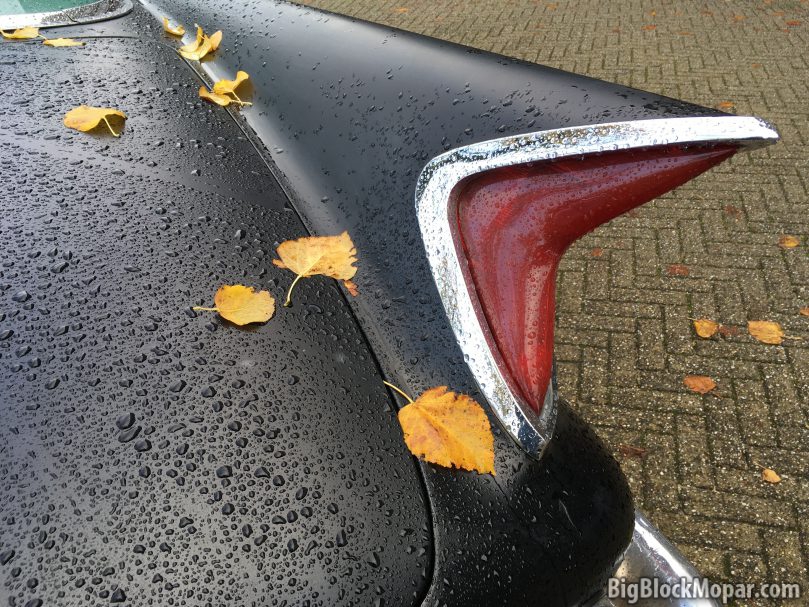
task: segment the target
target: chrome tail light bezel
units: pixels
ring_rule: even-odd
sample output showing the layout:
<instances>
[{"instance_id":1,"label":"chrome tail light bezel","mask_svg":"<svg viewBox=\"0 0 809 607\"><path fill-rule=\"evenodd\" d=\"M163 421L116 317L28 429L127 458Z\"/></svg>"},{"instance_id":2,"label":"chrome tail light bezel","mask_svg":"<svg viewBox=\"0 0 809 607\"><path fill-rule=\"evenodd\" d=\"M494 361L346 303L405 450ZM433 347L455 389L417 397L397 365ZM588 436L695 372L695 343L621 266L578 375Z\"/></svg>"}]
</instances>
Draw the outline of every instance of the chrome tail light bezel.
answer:
<instances>
[{"instance_id":1,"label":"chrome tail light bezel","mask_svg":"<svg viewBox=\"0 0 809 607\"><path fill-rule=\"evenodd\" d=\"M467 365L497 419L506 431L529 456L539 459L554 430L558 397L554 378L549 383L541 410L537 413L519 397L512 386L485 320L457 234L455 193L459 185L471 176L498 168L613 151L673 145L733 144L747 150L775 143L779 136L772 126L757 117L722 116L666 118L588 125L536 132L486 141L455 149L437 156L426 165L418 178L415 196L416 210L424 245L433 276L447 316Z\"/></svg>"}]
</instances>

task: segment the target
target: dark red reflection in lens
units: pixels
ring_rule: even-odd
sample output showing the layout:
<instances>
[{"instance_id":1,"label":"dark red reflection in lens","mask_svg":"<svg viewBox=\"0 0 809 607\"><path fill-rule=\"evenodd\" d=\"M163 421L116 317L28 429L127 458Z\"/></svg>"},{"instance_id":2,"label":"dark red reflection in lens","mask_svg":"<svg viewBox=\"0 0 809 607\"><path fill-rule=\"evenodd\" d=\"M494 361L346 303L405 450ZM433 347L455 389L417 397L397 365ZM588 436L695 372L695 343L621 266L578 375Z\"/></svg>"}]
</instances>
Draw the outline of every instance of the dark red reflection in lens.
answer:
<instances>
[{"instance_id":1,"label":"dark red reflection in lens","mask_svg":"<svg viewBox=\"0 0 809 607\"><path fill-rule=\"evenodd\" d=\"M723 146L707 149L673 147L611 152L599 155L494 170L473 178L461 186L457 200L459 231L477 294L499 351L521 396L536 410L540 411L552 370L556 271L560 257L572 242L599 225L684 183L734 154L736 147Z\"/></svg>"}]
</instances>

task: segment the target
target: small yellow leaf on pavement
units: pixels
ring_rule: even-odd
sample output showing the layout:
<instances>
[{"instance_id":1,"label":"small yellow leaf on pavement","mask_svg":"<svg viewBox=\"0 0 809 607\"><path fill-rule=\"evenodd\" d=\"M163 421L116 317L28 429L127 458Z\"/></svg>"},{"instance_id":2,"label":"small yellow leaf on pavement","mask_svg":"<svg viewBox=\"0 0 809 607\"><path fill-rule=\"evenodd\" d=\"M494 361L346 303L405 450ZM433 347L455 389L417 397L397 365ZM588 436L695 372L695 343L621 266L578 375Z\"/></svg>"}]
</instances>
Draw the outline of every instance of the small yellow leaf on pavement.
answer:
<instances>
[{"instance_id":1,"label":"small yellow leaf on pavement","mask_svg":"<svg viewBox=\"0 0 809 607\"><path fill-rule=\"evenodd\" d=\"M185 33L185 29L182 25L178 25L174 26L170 25L169 18L163 17L162 19L164 31L170 34L177 36L183 36Z\"/></svg>"},{"instance_id":2,"label":"small yellow leaf on pavement","mask_svg":"<svg viewBox=\"0 0 809 607\"><path fill-rule=\"evenodd\" d=\"M809 316L809 307L801 307L799 311L800 315L807 316Z\"/></svg>"},{"instance_id":3,"label":"small yellow leaf on pavement","mask_svg":"<svg viewBox=\"0 0 809 607\"><path fill-rule=\"evenodd\" d=\"M127 117L122 111L112 108L104 108L82 105L67 112L64 117L63 122L66 127L78 130L84 132L90 131L96 127L103 121L114 136L119 137L119 133L115 132L109 122L109 117L117 117L125 120Z\"/></svg>"},{"instance_id":4,"label":"small yellow leaf on pavement","mask_svg":"<svg viewBox=\"0 0 809 607\"><path fill-rule=\"evenodd\" d=\"M790 235L782 235L779 239L778 245L785 249L789 249L797 247L800 243L800 239L794 236Z\"/></svg>"},{"instance_id":5,"label":"small yellow leaf on pavement","mask_svg":"<svg viewBox=\"0 0 809 607\"><path fill-rule=\"evenodd\" d=\"M199 97L207 100L224 107L228 106L233 100L225 95L218 94L214 92L210 92L204 87L200 87L199 92Z\"/></svg>"},{"instance_id":6,"label":"small yellow leaf on pavement","mask_svg":"<svg viewBox=\"0 0 809 607\"><path fill-rule=\"evenodd\" d=\"M705 376L701 376L689 375L684 378L684 385L691 390L700 394L705 394L715 389L717 384L709 377Z\"/></svg>"},{"instance_id":7,"label":"small yellow leaf on pavement","mask_svg":"<svg viewBox=\"0 0 809 607\"><path fill-rule=\"evenodd\" d=\"M711 320L702 318L704 319L698 319L693 321L694 328L699 337L707 339L713 336L719 330L719 324Z\"/></svg>"},{"instance_id":8,"label":"small yellow leaf on pavement","mask_svg":"<svg viewBox=\"0 0 809 607\"><path fill-rule=\"evenodd\" d=\"M241 285L224 285L218 289L214 298L215 308L193 307L197 311L216 311L225 319L237 325L243 325L253 323L263 323L267 321L273 316L275 309L275 301L268 291L255 291L254 288Z\"/></svg>"},{"instance_id":9,"label":"small yellow leaf on pavement","mask_svg":"<svg viewBox=\"0 0 809 607\"><path fill-rule=\"evenodd\" d=\"M748 321L748 332L761 343L776 345L781 344L784 336L784 332L778 323L767 321Z\"/></svg>"},{"instance_id":10,"label":"small yellow leaf on pavement","mask_svg":"<svg viewBox=\"0 0 809 607\"><path fill-rule=\"evenodd\" d=\"M324 275L339 280L343 280L346 288L353 296L357 294L356 285L351 281L358 269L353 265L357 260L355 247L348 233L344 231L341 235L305 237L283 242L278 247L276 251L281 260L273 260L273 264L280 268L288 269L298 275L291 285L284 306L290 305L292 291L297 283L301 278L317 275Z\"/></svg>"},{"instance_id":11,"label":"small yellow leaf on pavement","mask_svg":"<svg viewBox=\"0 0 809 607\"><path fill-rule=\"evenodd\" d=\"M767 482L774 484L781 482L781 477L773 470L769 468L764 468L761 473L761 478Z\"/></svg>"},{"instance_id":12,"label":"small yellow leaf on pavement","mask_svg":"<svg viewBox=\"0 0 809 607\"><path fill-rule=\"evenodd\" d=\"M205 36L202 28L197 25L196 36L195 41L194 41L179 48L178 51L182 53L195 51L202 43Z\"/></svg>"},{"instance_id":13,"label":"small yellow leaf on pavement","mask_svg":"<svg viewBox=\"0 0 809 607\"><path fill-rule=\"evenodd\" d=\"M403 430L405 442L411 453L427 461L446 467L456 467L494 475L494 440L489 421L482 407L468 396L455 394L442 386L425 391L416 401L412 401L398 412L398 418Z\"/></svg>"},{"instance_id":14,"label":"small yellow leaf on pavement","mask_svg":"<svg viewBox=\"0 0 809 607\"><path fill-rule=\"evenodd\" d=\"M35 27L28 26L17 29L12 32L8 32L0 30L0 34L6 39L23 40L33 39L39 37L39 28Z\"/></svg>"},{"instance_id":15,"label":"small yellow leaf on pavement","mask_svg":"<svg viewBox=\"0 0 809 607\"><path fill-rule=\"evenodd\" d=\"M84 46L85 44L84 42L68 38L57 38L53 39L47 39L43 41L43 45L54 47L69 47Z\"/></svg>"}]
</instances>

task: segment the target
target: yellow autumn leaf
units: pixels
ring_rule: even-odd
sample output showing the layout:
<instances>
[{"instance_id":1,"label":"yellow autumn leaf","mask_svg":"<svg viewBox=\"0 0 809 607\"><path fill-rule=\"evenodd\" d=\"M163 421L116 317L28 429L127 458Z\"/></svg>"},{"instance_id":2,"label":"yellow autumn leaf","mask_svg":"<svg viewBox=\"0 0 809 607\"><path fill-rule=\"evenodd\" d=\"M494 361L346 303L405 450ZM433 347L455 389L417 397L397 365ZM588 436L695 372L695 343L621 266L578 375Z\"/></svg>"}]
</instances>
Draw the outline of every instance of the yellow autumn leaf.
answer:
<instances>
[{"instance_id":1,"label":"yellow autumn leaf","mask_svg":"<svg viewBox=\"0 0 809 607\"><path fill-rule=\"evenodd\" d=\"M781 482L781 477L772 469L768 468L764 468L761 473L761 478L765 481L774 484Z\"/></svg>"},{"instance_id":2,"label":"yellow autumn leaf","mask_svg":"<svg viewBox=\"0 0 809 607\"><path fill-rule=\"evenodd\" d=\"M203 37L202 43L196 48L190 51L185 51L180 48L178 51L180 55L189 60L199 61L212 50L212 45L211 40L207 37Z\"/></svg>"},{"instance_id":3,"label":"yellow autumn leaf","mask_svg":"<svg viewBox=\"0 0 809 607\"><path fill-rule=\"evenodd\" d=\"M84 42L68 38L57 38L53 39L47 39L43 41L43 45L54 47L69 47L84 46L85 44Z\"/></svg>"},{"instance_id":4,"label":"yellow autumn leaf","mask_svg":"<svg viewBox=\"0 0 809 607\"><path fill-rule=\"evenodd\" d=\"M782 343L784 335L783 331L779 324L771 321L748 321L748 332L761 343L774 345L778 345Z\"/></svg>"},{"instance_id":5,"label":"yellow autumn leaf","mask_svg":"<svg viewBox=\"0 0 809 607\"><path fill-rule=\"evenodd\" d=\"M705 394L715 389L717 385L710 377L704 376L689 375L684 378L683 382L685 386L691 390L700 394Z\"/></svg>"},{"instance_id":6,"label":"yellow autumn leaf","mask_svg":"<svg viewBox=\"0 0 809 607\"><path fill-rule=\"evenodd\" d=\"M78 130L84 132L90 131L96 127L103 121L114 136L119 138L119 133L115 132L109 122L109 117L118 117L125 120L127 117L122 111L112 108L102 108L83 105L74 108L65 114L63 122L66 127Z\"/></svg>"},{"instance_id":7,"label":"yellow autumn leaf","mask_svg":"<svg viewBox=\"0 0 809 607\"><path fill-rule=\"evenodd\" d=\"M344 281L344 285L351 294L357 296L356 286L351 280L356 273L357 269L353 264L357 261L355 247L348 233L344 232L336 236L324 236L306 237L283 242L278 247L276 251L281 260L273 260L273 264L280 268L289 269L297 275L289 289L284 305L289 307L291 300L291 294L299 279L315 275L324 275L335 279Z\"/></svg>"},{"instance_id":8,"label":"yellow autumn leaf","mask_svg":"<svg viewBox=\"0 0 809 607\"><path fill-rule=\"evenodd\" d=\"M194 42L190 43L179 48L178 50L180 53L187 52L192 52L196 50L202 43L204 38L204 33L202 28L197 24L196 37Z\"/></svg>"},{"instance_id":9,"label":"yellow autumn leaf","mask_svg":"<svg viewBox=\"0 0 809 607\"><path fill-rule=\"evenodd\" d=\"M210 36L211 48L211 52L216 51L220 46L223 35L221 30L216 32Z\"/></svg>"},{"instance_id":10,"label":"yellow autumn leaf","mask_svg":"<svg viewBox=\"0 0 809 607\"><path fill-rule=\"evenodd\" d=\"M713 336L719 330L719 323L708 319L698 319L693 321L694 328L699 337L707 339Z\"/></svg>"},{"instance_id":11,"label":"yellow autumn leaf","mask_svg":"<svg viewBox=\"0 0 809 607\"><path fill-rule=\"evenodd\" d=\"M177 36L183 36L185 33L185 28L181 25L171 26L168 18L164 17L162 19L164 31L170 34Z\"/></svg>"},{"instance_id":12,"label":"yellow autumn leaf","mask_svg":"<svg viewBox=\"0 0 809 607\"><path fill-rule=\"evenodd\" d=\"M267 321L273 316L275 309L275 301L268 291L255 291L254 288L241 285L224 285L217 290L214 299L215 307L211 308L203 307L192 307L196 311L216 311L225 319L237 325L243 325L253 323L263 323Z\"/></svg>"},{"instance_id":13,"label":"yellow autumn leaf","mask_svg":"<svg viewBox=\"0 0 809 607\"><path fill-rule=\"evenodd\" d=\"M28 26L17 29L12 32L8 32L0 30L0 34L6 39L23 40L33 39L39 37L39 28L30 26Z\"/></svg>"},{"instance_id":14,"label":"yellow autumn leaf","mask_svg":"<svg viewBox=\"0 0 809 607\"><path fill-rule=\"evenodd\" d=\"M239 86L249 79L249 75L245 72L239 69L234 80L227 80L225 79L217 81L213 86L211 90L215 93L223 95L226 94L230 94L234 96L236 100L242 103L235 91Z\"/></svg>"},{"instance_id":15,"label":"yellow autumn leaf","mask_svg":"<svg viewBox=\"0 0 809 607\"><path fill-rule=\"evenodd\" d=\"M799 314L803 316L809 316L809 307L803 307L799 309Z\"/></svg>"},{"instance_id":16,"label":"yellow autumn leaf","mask_svg":"<svg viewBox=\"0 0 809 607\"><path fill-rule=\"evenodd\" d=\"M790 235L782 235L779 239L778 245L785 249L789 249L797 247L800 243L800 239L794 236Z\"/></svg>"},{"instance_id":17,"label":"yellow autumn leaf","mask_svg":"<svg viewBox=\"0 0 809 607\"><path fill-rule=\"evenodd\" d=\"M207 100L224 107L228 106L233 100L225 95L218 94L214 92L210 92L204 87L200 87L199 92L199 97Z\"/></svg>"},{"instance_id":18,"label":"yellow autumn leaf","mask_svg":"<svg viewBox=\"0 0 809 607\"><path fill-rule=\"evenodd\" d=\"M414 401L396 387L384 382L411 401L399 411L398 417L407 447L414 455L427 461L446 467L455 467L494 475L494 440L488 418L480 405L468 396L455 394L443 386L429 389Z\"/></svg>"}]
</instances>

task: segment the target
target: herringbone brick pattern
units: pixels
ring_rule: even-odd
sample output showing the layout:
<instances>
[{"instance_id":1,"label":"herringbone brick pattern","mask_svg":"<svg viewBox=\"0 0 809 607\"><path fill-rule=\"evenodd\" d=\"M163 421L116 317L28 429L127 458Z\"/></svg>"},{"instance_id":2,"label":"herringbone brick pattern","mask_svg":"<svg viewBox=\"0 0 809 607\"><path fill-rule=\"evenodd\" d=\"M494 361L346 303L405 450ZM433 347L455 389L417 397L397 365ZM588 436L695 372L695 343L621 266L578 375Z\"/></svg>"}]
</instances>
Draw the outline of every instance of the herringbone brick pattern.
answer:
<instances>
[{"instance_id":1,"label":"herringbone brick pattern","mask_svg":"<svg viewBox=\"0 0 809 607\"><path fill-rule=\"evenodd\" d=\"M735 159L632 214L611 222L577 244L565 258L560 277L556 351L562 390L613 446L631 481L640 507L691 557L701 571L718 581L799 582L809 594L809 319L798 310L809 305L809 204L807 177L809 141L809 1L684 0L673 4L646 0L548 2L528 0L356 0L308 0L311 5L707 105L762 116L776 124L784 140L777 146ZM792 338L782 346L761 345L746 334L746 320L777 320ZM702 341L692 332L690 319L707 316L731 327L728 336ZM686 374L708 374L719 383L713 395L699 396L681 384ZM776 486L759 480L756 462L776 469L785 479ZM778 246L779 234L792 234L802 238L800 247L786 251ZM645 457L632 456L623 444L649 449ZM775 605L778 601L758 600L744 605Z\"/></svg>"}]
</instances>

